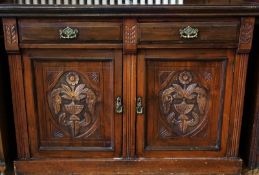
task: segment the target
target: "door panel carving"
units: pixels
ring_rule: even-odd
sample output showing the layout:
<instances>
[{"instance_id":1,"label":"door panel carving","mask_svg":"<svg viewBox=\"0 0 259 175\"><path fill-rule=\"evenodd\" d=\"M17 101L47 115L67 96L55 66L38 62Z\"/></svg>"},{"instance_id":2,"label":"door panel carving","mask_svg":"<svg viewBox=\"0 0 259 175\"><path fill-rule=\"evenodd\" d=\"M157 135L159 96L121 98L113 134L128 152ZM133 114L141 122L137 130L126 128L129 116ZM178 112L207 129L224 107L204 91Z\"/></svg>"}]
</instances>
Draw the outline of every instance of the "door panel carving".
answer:
<instances>
[{"instance_id":1,"label":"door panel carving","mask_svg":"<svg viewBox=\"0 0 259 175\"><path fill-rule=\"evenodd\" d=\"M218 149L220 142L220 132L222 116L221 103L222 93L224 86L223 78L224 72L224 61L199 62L193 61L189 61L187 66L182 61L174 61L170 62L161 60L157 61L151 60L153 61L147 61L147 77L148 81L146 87L148 87L147 115L146 113L148 135L147 136L147 149L165 149L164 146L168 149L181 149L185 150L192 149L204 150L211 149ZM220 95L216 97L215 92ZM217 108L217 112L213 111Z\"/></svg>"},{"instance_id":2,"label":"door panel carving","mask_svg":"<svg viewBox=\"0 0 259 175\"><path fill-rule=\"evenodd\" d=\"M160 98L160 109L163 116L172 132L172 136L178 137L179 136L187 136L191 135L201 128L203 128L206 123L206 115L208 108L209 93L208 89L203 86L198 82L194 81L195 76L193 72L189 71L180 71L176 72L171 72L169 75L170 79L167 83L167 87L161 90L159 94Z\"/></svg>"},{"instance_id":3,"label":"door panel carving","mask_svg":"<svg viewBox=\"0 0 259 175\"><path fill-rule=\"evenodd\" d=\"M36 78L37 85L39 88L35 91L42 91L41 94L47 94L44 96L37 96L44 105L44 109L39 114L41 120L39 121L41 132L41 144L51 146L65 145L70 143L71 137L74 146L79 146L82 144L82 140L85 140L83 145L88 146L87 141L93 142L94 140L98 142L111 139L110 132L106 137L104 131L110 131L109 127L111 127L112 117L111 119L112 109L108 109L105 113L109 116L106 120L102 118L105 117L104 108L108 107L103 105L108 101L112 102L112 94L107 95L108 91L103 90L107 88L112 92L110 88L112 85L112 78L107 78L108 75L112 75L111 70L112 63L108 61L103 64L98 63L99 61L94 62L92 61L78 64L74 62L59 61L55 63L50 63L47 61L40 61L36 60L33 61L35 68L35 74L40 71L43 76L42 80L49 83L43 83L43 88L40 87L40 77ZM88 76L93 73L99 76L101 83L97 83ZM102 84L103 81L111 81L106 85ZM104 121L106 128L100 128ZM111 142L109 140L105 146L109 146ZM108 71L106 76L102 72L102 71ZM110 99L102 99L105 95ZM58 64L63 65L64 66L55 66ZM38 109L42 109L40 105ZM92 68L88 68L89 65Z\"/></svg>"},{"instance_id":4,"label":"door panel carving","mask_svg":"<svg viewBox=\"0 0 259 175\"><path fill-rule=\"evenodd\" d=\"M231 67L231 61L234 57L223 50L221 50L209 55L206 51L196 51L190 52L162 50L164 51L153 50L141 52L138 58L138 95L143 97L145 113L143 118L137 117L137 143L138 147L137 149L138 155L146 157L162 157L163 155L181 157L182 155L203 156L204 152L208 155L219 156L224 154L226 150L226 143L227 139L228 121L229 111L224 107L230 103L230 97L231 91L225 91L226 88L231 89L232 74Z\"/></svg>"},{"instance_id":5,"label":"door panel carving","mask_svg":"<svg viewBox=\"0 0 259 175\"><path fill-rule=\"evenodd\" d=\"M86 135L90 135L94 130L90 128L95 128L97 118L95 110L96 110L96 103L100 101L98 94L90 85L89 83L84 82L82 76L78 72L74 71L70 71L62 74L53 89L48 92L48 96L49 106L52 112L52 116L55 121L63 130L67 132L73 137L81 137Z\"/></svg>"},{"instance_id":6,"label":"door panel carving","mask_svg":"<svg viewBox=\"0 0 259 175\"><path fill-rule=\"evenodd\" d=\"M122 118L115 115L114 110L114 105L115 97L121 96L121 90L122 86L121 75L122 70L119 66L121 59L119 52L115 54L113 51L89 51L76 53L72 51L62 51L57 50L53 51L45 51L40 52L28 51L24 56L24 63L27 76L32 77L31 81L26 83L29 85L26 91L28 98L31 102L27 107L36 112L30 112L28 119L30 135L33 141L31 145L32 153L33 157L42 157L46 156L57 157L65 157L69 154L73 157L97 157L101 154L104 157L113 157L115 154L119 156L121 148ZM28 95L34 91L35 96Z\"/></svg>"},{"instance_id":7,"label":"door panel carving","mask_svg":"<svg viewBox=\"0 0 259 175\"><path fill-rule=\"evenodd\" d=\"M223 60L203 62L192 60L188 61L188 64L177 60L168 61L162 60L151 60L146 62L147 68L147 93L147 100L146 105L147 110L146 117L146 126L147 134L146 149L149 150L203 150L217 150L220 146L220 140L222 115L221 100L223 94L224 86L223 78L225 70L225 61Z\"/></svg>"}]
</instances>

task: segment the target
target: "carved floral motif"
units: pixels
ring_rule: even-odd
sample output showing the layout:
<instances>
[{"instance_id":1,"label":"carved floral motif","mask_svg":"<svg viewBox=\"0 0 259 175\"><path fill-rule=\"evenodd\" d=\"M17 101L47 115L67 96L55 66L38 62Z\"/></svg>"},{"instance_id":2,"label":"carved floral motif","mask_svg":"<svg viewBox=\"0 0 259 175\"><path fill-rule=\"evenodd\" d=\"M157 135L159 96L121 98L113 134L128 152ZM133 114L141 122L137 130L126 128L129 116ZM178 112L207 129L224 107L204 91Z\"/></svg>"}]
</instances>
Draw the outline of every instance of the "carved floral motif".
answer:
<instances>
[{"instance_id":1,"label":"carved floral motif","mask_svg":"<svg viewBox=\"0 0 259 175\"><path fill-rule=\"evenodd\" d=\"M72 72L67 72L61 75L61 76L55 87L48 93L49 99L49 104L55 120L58 124L60 126L66 130L72 137L78 137L82 136L86 133L96 117L95 115L95 111L97 100L97 95L95 91L89 86L85 83L83 81L78 72Z\"/></svg>"},{"instance_id":2,"label":"carved floral motif","mask_svg":"<svg viewBox=\"0 0 259 175\"><path fill-rule=\"evenodd\" d=\"M168 82L171 84L164 89L160 93L160 105L161 111L167 122L171 126L172 130L183 136L187 135L197 128L201 122L205 115L208 104L208 90L197 82L193 82L193 75L191 71L183 71L176 73L173 77L172 82Z\"/></svg>"}]
</instances>

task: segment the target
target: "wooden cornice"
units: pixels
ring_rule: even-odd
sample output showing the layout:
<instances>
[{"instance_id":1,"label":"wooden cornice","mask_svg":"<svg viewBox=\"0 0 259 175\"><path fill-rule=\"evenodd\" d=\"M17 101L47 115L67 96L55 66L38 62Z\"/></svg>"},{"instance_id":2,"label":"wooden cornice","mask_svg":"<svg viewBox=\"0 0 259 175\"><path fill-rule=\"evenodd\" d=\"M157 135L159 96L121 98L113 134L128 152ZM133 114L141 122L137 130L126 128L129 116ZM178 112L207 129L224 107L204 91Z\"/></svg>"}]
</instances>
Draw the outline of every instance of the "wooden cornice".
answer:
<instances>
[{"instance_id":1,"label":"wooden cornice","mask_svg":"<svg viewBox=\"0 0 259 175\"><path fill-rule=\"evenodd\" d=\"M58 5L60 6L40 5L20 5L10 4L0 5L0 16L5 17L65 17L154 17L158 17L162 16L167 17L186 17L190 16L205 17L209 17L216 16L214 17L239 16L259 16L259 3L247 3L249 4L235 5L186 5L166 6L162 5L156 6L139 6L141 5L135 6L85 6L81 5L76 6Z\"/></svg>"}]
</instances>

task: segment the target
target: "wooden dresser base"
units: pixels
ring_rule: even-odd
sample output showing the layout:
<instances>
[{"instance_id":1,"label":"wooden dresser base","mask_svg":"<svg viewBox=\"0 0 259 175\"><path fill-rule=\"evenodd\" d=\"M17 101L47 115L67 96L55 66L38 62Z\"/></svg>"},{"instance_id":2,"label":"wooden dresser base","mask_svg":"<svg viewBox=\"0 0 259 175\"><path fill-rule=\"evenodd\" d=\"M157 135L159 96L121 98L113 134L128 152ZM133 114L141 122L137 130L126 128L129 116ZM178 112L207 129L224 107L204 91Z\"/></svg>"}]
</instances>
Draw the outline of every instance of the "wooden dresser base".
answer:
<instances>
[{"instance_id":1,"label":"wooden dresser base","mask_svg":"<svg viewBox=\"0 0 259 175\"><path fill-rule=\"evenodd\" d=\"M58 159L22 161L16 161L15 164L16 174L21 175L35 175L33 174L42 175L80 175L87 175L91 172L90 174L139 174L172 174L176 173L193 174L223 174L228 175L239 174L241 173L242 161L241 159L227 159L213 158L195 159L191 158L189 159L183 158L185 159L136 159L132 160L112 159L103 159L99 160L95 159Z\"/></svg>"},{"instance_id":2,"label":"wooden dresser base","mask_svg":"<svg viewBox=\"0 0 259 175\"><path fill-rule=\"evenodd\" d=\"M73 18L63 18L54 15L53 18L42 18L16 17L3 19L5 46L8 53L17 144L17 158L15 169L17 175L126 175L170 175L174 174L191 175L234 175L241 174L242 160L238 158L239 141L247 65L248 59L253 37L254 17L240 16L219 18L220 11L210 17L202 18L191 13L192 9L188 9L183 17L173 17L165 16L158 20L158 11L152 15L142 12L145 16L133 17L133 12L125 16L124 9L114 18L100 18L101 9L90 17L78 18L79 13L75 13Z\"/></svg>"}]
</instances>

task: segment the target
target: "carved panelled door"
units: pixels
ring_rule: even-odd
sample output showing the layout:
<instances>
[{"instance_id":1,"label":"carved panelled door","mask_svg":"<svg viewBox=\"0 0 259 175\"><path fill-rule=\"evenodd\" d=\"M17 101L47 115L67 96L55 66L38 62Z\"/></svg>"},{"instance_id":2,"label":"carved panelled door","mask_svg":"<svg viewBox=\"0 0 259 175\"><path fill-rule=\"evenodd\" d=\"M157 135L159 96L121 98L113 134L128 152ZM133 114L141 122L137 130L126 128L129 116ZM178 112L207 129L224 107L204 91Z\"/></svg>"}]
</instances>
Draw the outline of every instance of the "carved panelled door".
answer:
<instances>
[{"instance_id":1,"label":"carved panelled door","mask_svg":"<svg viewBox=\"0 0 259 175\"><path fill-rule=\"evenodd\" d=\"M63 50L59 49L51 50L40 50L35 49L24 51L23 59L25 76L25 89L27 105L28 127L32 157L38 158L41 157L76 157L119 157L121 153L122 129L122 119L121 114L115 112L115 99L122 96L122 54L120 50Z\"/></svg>"},{"instance_id":2,"label":"carved panelled door","mask_svg":"<svg viewBox=\"0 0 259 175\"><path fill-rule=\"evenodd\" d=\"M192 50L177 49L163 50L141 50L138 56L137 93L138 97L141 97L144 108L144 114L137 115L137 128L136 132L137 138L137 155L140 157L188 157L221 156L225 155L227 145L231 99L232 83L232 64L234 60L234 52L227 50L204 50L200 49Z\"/></svg>"}]
</instances>

